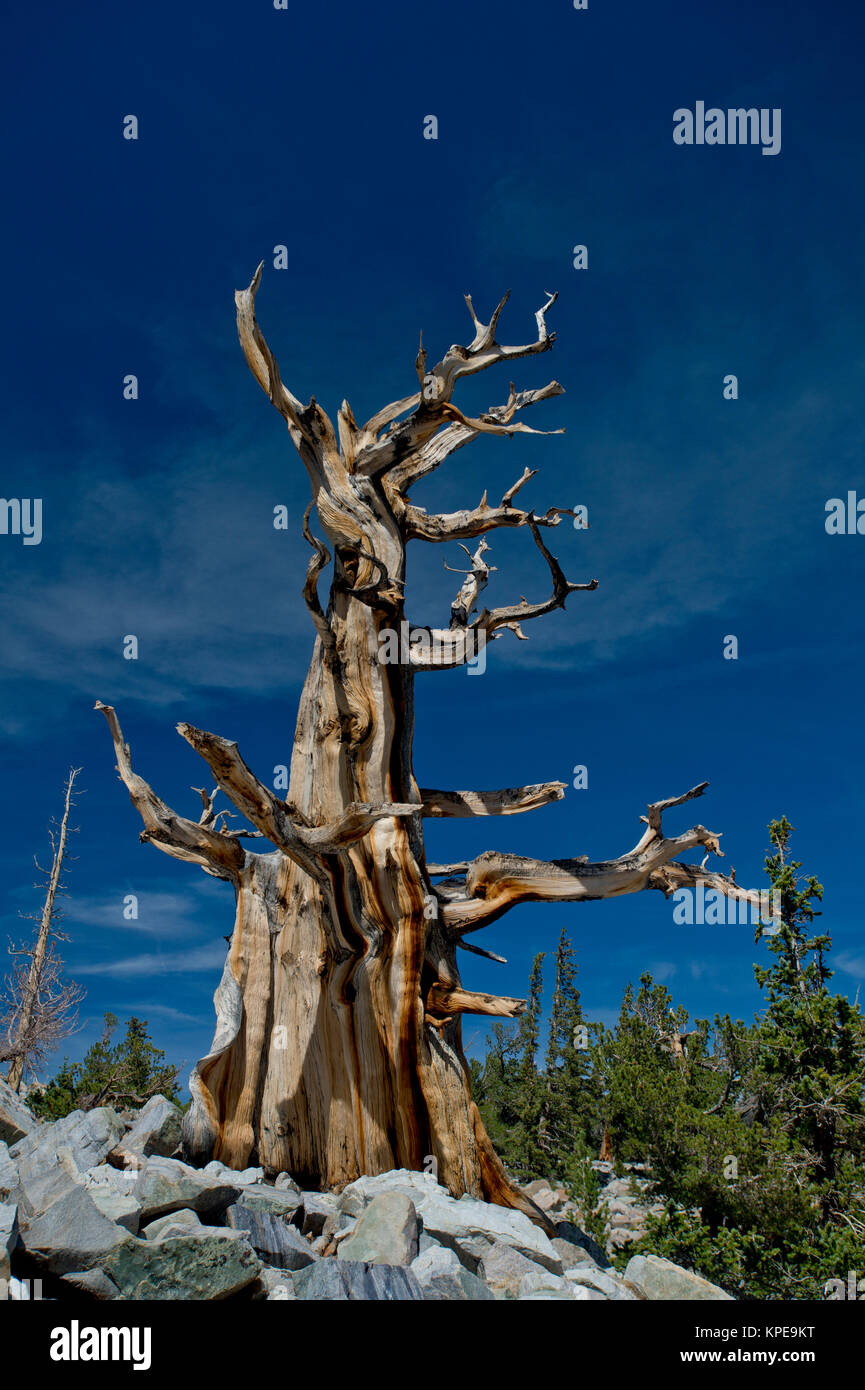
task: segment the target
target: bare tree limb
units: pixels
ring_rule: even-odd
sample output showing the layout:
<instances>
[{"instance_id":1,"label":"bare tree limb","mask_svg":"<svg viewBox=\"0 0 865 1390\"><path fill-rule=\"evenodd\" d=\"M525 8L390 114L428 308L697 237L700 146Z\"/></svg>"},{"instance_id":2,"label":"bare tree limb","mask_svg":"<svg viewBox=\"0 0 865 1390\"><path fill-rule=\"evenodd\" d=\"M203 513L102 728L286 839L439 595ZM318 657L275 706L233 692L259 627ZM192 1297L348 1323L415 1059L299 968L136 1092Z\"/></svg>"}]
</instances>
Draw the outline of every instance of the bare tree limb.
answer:
<instances>
[{"instance_id":1,"label":"bare tree limb","mask_svg":"<svg viewBox=\"0 0 865 1390\"><path fill-rule=\"evenodd\" d=\"M414 485L437 469L449 456L477 437L485 428L511 435L515 429L499 428L507 425L515 413L536 403L564 393L564 388L555 380L543 387L515 392L512 383L508 401L505 405L491 407L473 422L457 414L450 415L451 422L417 447L405 461L397 461L389 476L390 485L398 492L404 494ZM442 411L435 418L439 426L445 418ZM545 433L541 431L528 431L532 433Z\"/></svg>"},{"instance_id":2,"label":"bare tree limb","mask_svg":"<svg viewBox=\"0 0 865 1390\"><path fill-rule=\"evenodd\" d=\"M472 625L473 630L482 630L489 635L498 628L511 625L546 614L556 608L564 608L567 595L577 591L591 591L599 587L596 578L586 583L574 583L567 580L557 560L549 552L540 536L537 524L532 516L528 516L526 521L535 542L548 564L553 580L553 593L549 599L537 604L529 604L524 598L519 605L483 611ZM517 628L518 636L522 635Z\"/></svg>"},{"instance_id":3,"label":"bare tree limb","mask_svg":"<svg viewBox=\"0 0 865 1390\"><path fill-rule=\"evenodd\" d=\"M489 851L470 863L465 875L463 896L455 896L453 882L435 887L442 922L454 935L481 928L521 901L589 901L630 894L647 889L658 889L668 896L675 888L703 882L731 898L761 905L760 892L744 890L731 879L698 866L671 862L680 854L697 846L721 856L717 835L699 824L680 836L665 838L660 821L662 810L701 795L706 782L682 796L649 806L649 828L634 849L616 859L591 863L585 858L544 861Z\"/></svg>"},{"instance_id":4,"label":"bare tree limb","mask_svg":"<svg viewBox=\"0 0 865 1390\"><path fill-rule=\"evenodd\" d=\"M515 1018L525 1013L526 1000L497 996L479 992L468 991L439 982L430 987L427 997L426 1006L428 1021L434 1021L437 1027L459 1014L470 1013L489 1016Z\"/></svg>"},{"instance_id":5,"label":"bare tree limb","mask_svg":"<svg viewBox=\"0 0 865 1390\"><path fill-rule=\"evenodd\" d=\"M545 304L535 313L538 335L534 342L518 346L505 346L497 343L496 334L499 317L510 296L509 290L496 307L488 324L483 324L476 315L470 295L465 297L476 331L472 342L466 347L455 345L450 348L443 359L425 376L422 398L430 402L448 402L458 378L476 373L496 364L544 352L551 348L556 336L547 329L545 316L556 300L557 294L548 294Z\"/></svg>"},{"instance_id":6,"label":"bare tree limb","mask_svg":"<svg viewBox=\"0 0 865 1390\"><path fill-rule=\"evenodd\" d=\"M320 479L324 457L332 459L337 453L337 442L331 421L312 397L305 408L282 381L276 360L267 344L256 319L255 299L260 283L264 262L260 262L248 289L235 292L238 335L245 358L253 376L287 423L292 440L314 480Z\"/></svg>"},{"instance_id":7,"label":"bare tree limb","mask_svg":"<svg viewBox=\"0 0 865 1390\"><path fill-rule=\"evenodd\" d=\"M244 852L235 839L176 814L155 794L147 782L132 770L129 747L125 742L113 707L97 702L95 708L102 711L108 723L114 746L118 772L128 791L133 804L144 822L145 828L140 837L173 857L196 864L218 877L235 878L242 867Z\"/></svg>"},{"instance_id":8,"label":"bare tree limb","mask_svg":"<svg viewBox=\"0 0 865 1390\"><path fill-rule=\"evenodd\" d=\"M352 803L334 823L319 827L307 827L293 821L286 803L256 778L239 754L236 743L198 729L182 722L177 727L180 734L206 761L223 791L248 820L280 849L313 876L320 877L319 857L340 852L365 835L376 821L390 817L402 817L417 814L421 807L411 804L372 805Z\"/></svg>"},{"instance_id":9,"label":"bare tree limb","mask_svg":"<svg viewBox=\"0 0 865 1390\"><path fill-rule=\"evenodd\" d=\"M565 784L557 781L493 791L445 791L422 788L420 792L424 817L467 817L501 815L508 815L530 811L563 798Z\"/></svg>"}]
</instances>

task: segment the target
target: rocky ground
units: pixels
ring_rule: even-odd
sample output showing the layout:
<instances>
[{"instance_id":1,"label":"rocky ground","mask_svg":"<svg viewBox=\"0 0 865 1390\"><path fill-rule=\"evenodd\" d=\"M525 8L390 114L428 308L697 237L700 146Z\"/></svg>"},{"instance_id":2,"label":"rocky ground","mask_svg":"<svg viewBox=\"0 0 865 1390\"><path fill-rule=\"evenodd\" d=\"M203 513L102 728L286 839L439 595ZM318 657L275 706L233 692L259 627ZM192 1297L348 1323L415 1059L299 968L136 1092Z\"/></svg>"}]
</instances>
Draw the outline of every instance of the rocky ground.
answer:
<instances>
[{"instance_id":1,"label":"rocky ground","mask_svg":"<svg viewBox=\"0 0 865 1390\"><path fill-rule=\"evenodd\" d=\"M624 1174L617 1177L612 1162L596 1161L592 1165L601 1186L600 1198L594 1213L602 1218L606 1229L605 1250L611 1258L629 1244L640 1239L645 1233L646 1217L650 1214L661 1215L664 1206L645 1194L650 1182L646 1164L623 1164ZM559 1219L572 1221L579 1226L584 1222L584 1215L562 1187L553 1188L547 1181L539 1180L527 1185L524 1190L544 1212Z\"/></svg>"},{"instance_id":2,"label":"rocky ground","mask_svg":"<svg viewBox=\"0 0 865 1390\"><path fill-rule=\"evenodd\" d=\"M198 1170L180 1159L180 1112L171 1102L156 1096L140 1111L120 1114L107 1107L72 1114L54 1123L40 1123L0 1080L0 1297L26 1297L40 1278L44 1297L106 1300L181 1299L472 1301L493 1300L547 1301L717 1300L729 1296L697 1275L652 1255L632 1257L623 1275L611 1268L609 1252L638 1237L647 1208L638 1199L647 1179L638 1171L617 1179L609 1165L598 1165L611 1230L605 1250L582 1231L565 1193L541 1182L527 1189L549 1216L557 1233L551 1239L521 1213L466 1197L455 1199L429 1174L402 1170L356 1180L339 1194L305 1192L285 1173L271 1183L258 1167L236 1172L215 1161Z\"/></svg>"}]
</instances>

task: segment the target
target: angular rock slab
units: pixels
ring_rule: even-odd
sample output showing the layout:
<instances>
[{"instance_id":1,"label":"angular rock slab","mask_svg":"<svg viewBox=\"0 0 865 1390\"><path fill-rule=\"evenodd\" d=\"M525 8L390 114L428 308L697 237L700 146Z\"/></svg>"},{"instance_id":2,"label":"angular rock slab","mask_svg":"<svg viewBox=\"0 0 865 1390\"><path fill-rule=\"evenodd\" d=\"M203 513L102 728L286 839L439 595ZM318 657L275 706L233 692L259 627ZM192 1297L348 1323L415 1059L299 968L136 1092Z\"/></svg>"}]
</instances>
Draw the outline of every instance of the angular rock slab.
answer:
<instances>
[{"instance_id":1,"label":"angular rock slab","mask_svg":"<svg viewBox=\"0 0 865 1390\"><path fill-rule=\"evenodd\" d=\"M551 1300L574 1301L576 1295L582 1300L587 1295L593 1299L604 1300L604 1295L597 1291L580 1289L578 1295L575 1286L563 1277L551 1274L548 1270L537 1268L523 1275L518 1286L517 1298L521 1301L547 1301Z\"/></svg>"},{"instance_id":2,"label":"angular rock slab","mask_svg":"<svg viewBox=\"0 0 865 1390\"><path fill-rule=\"evenodd\" d=\"M178 1150L181 1142L182 1113L176 1105L163 1096L156 1094L136 1114L132 1127L124 1140L123 1148L147 1156L157 1156L170 1157Z\"/></svg>"},{"instance_id":3,"label":"angular rock slab","mask_svg":"<svg viewBox=\"0 0 865 1390\"><path fill-rule=\"evenodd\" d=\"M17 1205L2 1204L0 1208L0 1282L5 1286L11 1276L10 1262L12 1253L18 1242L18 1222Z\"/></svg>"},{"instance_id":4,"label":"angular rock slab","mask_svg":"<svg viewBox=\"0 0 865 1390\"><path fill-rule=\"evenodd\" d=\"M423 1301L424 1297L420 1284L410 1270L399 1267L347 1262L331 1259L325 1259L292 1275L292 1283L297 1299L307 1301Z\"/></svg>"},{"instance_id":5,"label":"angular rock slab","mask_svg":"<svg viewBox=\"0 0 865 1390\"><path fill-rule=\"evenodd\" d=\"M355 1224L349 1236L340 1243L337 1257L343 1261L394 1266L408 1266L418 1255L419 1221L413 1201L404 1193L393 1191L381 1193L374 1198Z\"/></svg>"},{"instance_id":6,"label":"angular rock slab","mask_svg":"<svg viewBox=\"0 0 865 1390\"><path fill-rule=\"evenodd\" d=\"M273 1216L290 1220L302 1205L302 1196L299 1191L288 1189L278 1189L263 1183L255 1183L243 1187L237 1203L249 1210L265 1212Z\"/></svg>"},{"instance_id":7,"label":"angular rock slab","mask_svg":"<svg viewBox=\"0 0 865 1390\"><path fill-rule=\"evenodd\" d=\"M515 1299L519 1297L520 1284L525 1275L538 1273L538 1265L512 1247L500 1241L494 1241L484 1253L477 1272L498 1299Z\"/></svg>"},{"instance_id":8,"label":"angular rock slab","mask_svg":"<svg viewBox=\"0 0 865 1390\"><path fill-rule=\"evenodd\" d=\"M0 1141L0 1203L6 1202L17 1189L19 1184L17 1165L11 1159L7 1145L4 1141Z\"/></svg>"},{"instance_id":9,"label":"angular rock slab","mask_svg":"<svg viewBox=\"0 0 865 1390\"><path fill-rule=\"evenodd\" d=\"M333 1218L339 1213L338 1200L332 1193L305 1192L301 1193L302 1199L302 1206L298 1208L293 1219L303 1234L314 1238L321 1235L329 1218Z\"/></svg>"},{"instance_id":10,"label":"angular rock slab","mask_svg":"<svg viewBox=\"0 0 865 1390\"><path fill-rule=\"evenodd\" d=\"M622 1278L586 1265L581 1265L573 1268L565 1270L565 1278L574 1285L596 1290L612 1301L643 1301L635 1286L629 1286Z\"/></svg>"},{"instance_id":11,"label":"angular rock slab","mask_svg":"<svg viewBox=\"0 0 865 1390\"><path fill-rule=\"evenodd\" d=\"M141 1223L146 1225L158 1217L185 1208L190 1208L201 1216L218 1217L238 1198L241 1188L236 1182L227 1182L223 1176L207 1174L176 1159L155 1157L148 1160L133 1189L133 1196L142 1204Z\"/></svg>"},{"instance_id":12,"label":"angular rock slab","mask_svg":"<svg viewBox=\"0 0 865 1390\"><path fill-rule=\"evenodd\" d=\"M649 1300L726 1301L736 1301L729 1294L701 1276L685 1269L668 1260L652 1255L632 1257L625 1271L625 1279L636 1286Z\"/></svg>"},{"instance_id":13,"label":"angular rock slab","mask_svg":"<svg viewBox=\"0 0 865 1390\"><path fill-rule=\"evenodd\" d=\"M62 1149L81 1173L101 1163L125 1132L125 1124L110 1107L99 1107L89 1111L76 1111L50 1124L41 1125L11 1147L11 1156L18 1164L22 1175L43 1173L56 1164L58 1152Z\"/></svg>"},{"instance_id":14,"label":"angular rock slab","mask_svg":"<svg viewBox=\"0 0 865 1390\"><path fill-rule=\"evenodd\" d=\"M317 1258L306 1239L293 1227L267 1211L250 1209L242 1201L226 1210L226 1222L231 1229L244 1232L250 1244L266 1265L283 1270L294 1271L302 1269L314 1263Z\"/></svg>"},{"instance_id":15,"label":"angular rock slab","mask_svg":"<svg viewBox=\"0 0 865 1390\"><path fill-rule=\"evenodd\" d=\"M22 1229L19 1239L27 1254L56 1274L87 1270L103 1263L105 1257L118 1248L134 1240L128 1231L108 1219L96 1206L83 1186L74 1184L65 1196L54 1202L44 1214Z\"/></svg>"},{"instance_id":16,"label":"angular rock slab","mask_svg":"<svg viewBox=\"0 0 865 1390\"><path fill-rule=\"evenodd\" d=\"M156 1219L143 1228L140 1233L145 1238L151 1240L159 1240L170 1234L185 1234L201 1228L202 1224L198 1216L192 1210L182 1209L178 1211Z\"/></svg>"},{"instance_id":17,"label":"angular rock slab","mask_svg":"<svg viewBox=\"0 0 865 1390\"><path fill-rule=\"evenodd\" d=\"M0 1140L11 1146L41 1126L40 1122L14 1090L0 1077Z\"/></svg>"},{"instance_id":18,"label":"angular rock slab","mask_svg":"<svg viewBox=\"0 0 865 1390\"><path fill-rule=\"evenodd\" d=\"M556 1235L558 1239L565 1240L581 1248L599 1268L607 1268L611 1267L611 1262L604 1249L601 1245L579 1227L567 1220L563 1220L556 1223Z\"/></svg>"},{"instance_id":19,"label":"angular rock slab","mask_svg":"<svg viewBox=\"0 0 865 1390\"><path fill-rule=\"evenodd\" d=\"M494 1295L484 1282L465 1268L452 1250L439 1246L431 1246L414 1260L410 1268L421 1287L425 1301L494 1301Z\"/></svg>"}]
</instances>

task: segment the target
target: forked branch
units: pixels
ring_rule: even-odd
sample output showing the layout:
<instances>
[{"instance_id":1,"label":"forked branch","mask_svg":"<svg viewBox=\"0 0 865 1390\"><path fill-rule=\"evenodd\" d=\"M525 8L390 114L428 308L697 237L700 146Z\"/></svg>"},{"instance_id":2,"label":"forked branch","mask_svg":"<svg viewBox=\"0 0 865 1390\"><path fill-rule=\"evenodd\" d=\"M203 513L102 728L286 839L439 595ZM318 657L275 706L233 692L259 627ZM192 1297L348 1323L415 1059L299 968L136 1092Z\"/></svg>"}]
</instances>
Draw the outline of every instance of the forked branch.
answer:
<instances>
[{"instance_id":1,"label":"forked branch","mask_svg":"<svg viewBox=\"0 0 865 1390\"><path fill-rule=\"evenodd\" d=\"M522 901L592 901L656 888L669 896L677 887L705 883L728 897L760 905L760 893L740 888L734 880L700 866L672 862L680 853L699 847L722 858L718 835L699 825L676 837L665 837L660 823L663 810L701 795L708 783L703 783L681 796L649 805L646 831L634 849L614 860L589 862L587 857L547 861L488 851L469 863L460 890L454 878L434 889L439 902L441 920L454 936L483 927Z\"/></svg>"}]
</instances>

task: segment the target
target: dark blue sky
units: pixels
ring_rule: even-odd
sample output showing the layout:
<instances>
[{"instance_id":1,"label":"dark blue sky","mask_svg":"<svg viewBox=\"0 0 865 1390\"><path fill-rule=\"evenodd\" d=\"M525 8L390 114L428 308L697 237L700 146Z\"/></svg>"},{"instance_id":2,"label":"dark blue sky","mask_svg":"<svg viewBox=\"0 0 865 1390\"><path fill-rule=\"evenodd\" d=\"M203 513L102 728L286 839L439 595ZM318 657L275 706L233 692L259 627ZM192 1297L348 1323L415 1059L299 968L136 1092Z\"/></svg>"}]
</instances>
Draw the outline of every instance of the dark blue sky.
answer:
<instances>
[{"instance_id":1,"label":"dark blue sky","mask_svg":"<svg viewBox=\"0 0 865 1390\"><path fill-rule=\"evenodd\" d=\"M521 495L527 506L586 504L592 529L553 532L553 549L575 581L598 576L601 588L490 648L486 674L440 673L419 679L415 767L420 784L484 788L569 776L586 763L590 787L527 817L430 825L429 858L462 858L493 847L546 857L619 855L637 841L644 805L710 779L705 800L670 814L671 831L699 820L719 831L740 882L759 887L769 817L788 814L805 864L822 878L838 988L854 993L865 972L860 912L864 537L825 534L826 499L865 489L862 416L862 13L859 4L735 3L534 3L318 5L275 11L268 0L190 5L147 4L19 7L8 21L4 81L4 496L43 498L42 544L2 535L2 931L19 935L18 912L38 905L31 867L69 763L84 766L68 915L70 971L87 987L86 1027L64 1050L77 1057L98 1034L103 1010L144 1015L171 1058L191 1063L210 1045L212 1002L233 917L230 888L144 847L94 699L116 704L137 768L176 810L193 811L203 764L173 730L181 719L234 738L262 778L289 760L297 698L313 635L299 592L308 555L299 532L309 484L280 422L249 375L237 345L232 294L266 257L259 316L291 389L334 412L345 395L359 417L412 390L419 329L432 355L470 335L464 292L483 315L511 287L501 337L527 341L545 290L559 289L554 354L515 365L519 387L560 379L568 394L536 408L532 425L568 432L548 439L480 440L457 455L415 494L430 511L475 505L486 487L496 500L528 465L542 470ZM613 1021L625 983L649 967L694 1014L755 1010L751 929L677 926L659 893L609 903L518 908L482 935L508 966L462 958L468 986L522 995L531 958L567 926L576 942L588 1015ZM673 144L673 111L696 104L782 108L782 151ZM413 544L407 603L412 619L446 625L461 552ZM492 602L544 596L549 579L526 533L492 535ZM507 399L508 371L467 382L459 403L484 407ZM272 529L272 508L284 502L298 523L287 532ZM139 636L140 660L122 660L124 634ZM140 897L139 921L121 918L126 893ZM140 400L122 400L125 374L139 376ZM589 246L589 270L572 269L574 244ZM272 247L288 245L290 269L273 270ZM739 400L721 398L725 374L738 375ZM121 138L125 115L139 117L138 142ZM464 1034L477 1051L485 1024L470 1019ZM439 117L438 141L421 138L425 115ZM725 635L739 637L739 660L722 659Z\"/></svg>"}]
</instances>

